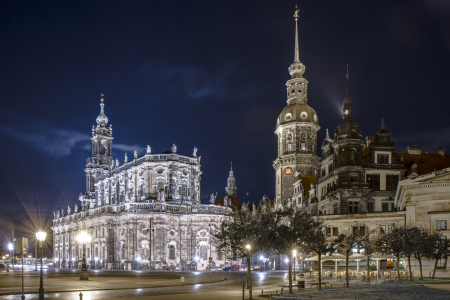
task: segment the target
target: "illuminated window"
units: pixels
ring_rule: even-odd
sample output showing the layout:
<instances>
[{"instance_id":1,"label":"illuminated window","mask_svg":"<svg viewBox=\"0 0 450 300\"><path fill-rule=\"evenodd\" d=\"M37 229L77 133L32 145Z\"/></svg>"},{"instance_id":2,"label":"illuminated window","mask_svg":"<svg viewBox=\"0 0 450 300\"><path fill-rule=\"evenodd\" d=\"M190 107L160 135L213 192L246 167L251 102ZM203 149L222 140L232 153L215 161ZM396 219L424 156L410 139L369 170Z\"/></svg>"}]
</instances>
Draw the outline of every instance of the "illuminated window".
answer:
<instances>
[{"instance_id":1,"label":"illuminated window","mask_svg":"<svg viewBox=\"0 0 450 300\"><path fill-rule=\"evenodd\" d=\"M389 162L389 155L387 154L378 154L377 156L377 160L378 164L388 164Z\"/></svg>"},{"instance_id":2,"label":"illuminated window","mask_svg":"<svg viewBox=\"0 0 450 300\"><path fill-rule=\"evenodd\" d=\"M306 150L306 143L302 142L301 145L301 150L304 151Z\"/></svg>"},{"instance_id":3,"label":"illuminated window","mask_svg":"<svg viewBox=\"0 0 450 300\"><path fill-rule=\"evenodd\" d=\"M172 245L170 245L169 248L169 259L171 259L171 260L175 259L175 247Z\"/></svg>"}]
</instances>

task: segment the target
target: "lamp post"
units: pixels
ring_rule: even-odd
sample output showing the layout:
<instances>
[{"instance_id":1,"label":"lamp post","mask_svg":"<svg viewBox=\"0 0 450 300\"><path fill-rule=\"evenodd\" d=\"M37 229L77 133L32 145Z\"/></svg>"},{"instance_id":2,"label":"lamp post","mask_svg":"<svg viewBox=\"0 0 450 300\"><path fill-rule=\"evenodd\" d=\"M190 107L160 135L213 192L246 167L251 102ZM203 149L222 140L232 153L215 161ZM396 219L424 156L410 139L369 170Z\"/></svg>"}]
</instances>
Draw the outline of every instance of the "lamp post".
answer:
<instances>
[{"instance_id":1,"label":"lamp post","mask_svg":"<svg viewBox=\"0 0 450 300\"><path fill-rule=\"evenodd\" d=\"M88 275L86 263L86 244L91 242L91 237L86 231L82 231L77 235L76 239L81 245L82 243L83 250L82 265L80 273L80 280L89 280L88 277Z\"/></svg>"},{"instance_id":2,"label":"lamp post","mask_svg":"<svg viewBox=\"0 0 450 300\"><path fill-rule=\"evenodd\" d=\"M10 252L10 264L12 264L12 267L14 271L13 255L13 248L14 248L12 243L8 243L8 249Z\"/></svg>"},{"instance_id":3,"label":"lamp post","mask_svg":"<svg viewBox=\"0 0 450 300\"><path fill-rule=\"evenodd\" d=\"M293 262L293 267L294 281L295 279L295 264L296 260L297 252L296 250L293 250L293 259L294 257Z\"/></svg>"},{"instance_id":4,"label":"lamp post","mask_svg":"<svg viewBox=\"0 0 450 300\"><path fill-rule=\"evenodd\" d=\"M40 254L40 277L39 296L39 300L44 300L44 296L43 277L43 263L42 259L43 255L43 246L42 244L45 240L46 236L46 232L42 231L40 231L36 233L36 237L39 242Z\"/></svg>"}]
</instances>

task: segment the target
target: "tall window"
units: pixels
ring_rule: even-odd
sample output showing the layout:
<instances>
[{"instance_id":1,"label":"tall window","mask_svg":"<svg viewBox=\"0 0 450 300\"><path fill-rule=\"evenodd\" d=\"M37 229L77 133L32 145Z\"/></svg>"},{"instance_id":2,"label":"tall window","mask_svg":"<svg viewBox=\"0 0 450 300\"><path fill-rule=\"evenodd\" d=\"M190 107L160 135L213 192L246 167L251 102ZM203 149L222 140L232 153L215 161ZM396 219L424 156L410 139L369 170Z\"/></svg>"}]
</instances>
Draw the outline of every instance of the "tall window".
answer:
<instances>
[{"instance_id":1,"label":"tall window","mask_svg":"<svg viewBox=\"0 0 450 300\"><path fill-rule=\"evenodd\" d=\"M386 174L386 178L387 190L395 190L398 184L399 179L399 175L392 175L388 174L387 176Z\"/></svg>"},{"instance_id":2,"label":"tall window","mask_svg":"<svg viewBox=\"0 0 450 300\"><path fill-rule=\"evenodd\" d=\"M385 212L389 211L389 203L382 203L382 211Z\"/></svg>"},{"instance_id":3,"label":"tall window","mask_svg":"<svg viewBox=\"0 0 450 300\"><path fill-rule=\"evenodd\" d=\"M445 220L437 220L436 223L436 230L447 230L447 221Z\"/></svg>"},{"instance_id":4,"label":"tall window","mask_svg":"<svg viewBox=\"0 0 450 300\"><path fill-rule=\"evenodd\" d=\"M354 213L358 213L358 202L356 201L349 201L349 213L354 214Z\"/></svg>"},{"instance_id":5,"label":"tall window","mask_svg":"<svg viewBox=\"0 0 450 300\"><path fill-rule=\"evenodd\" d=\"M387 154L378 154L377 157L377 162L380 164L388 164L389 162L389 155Z\"/></svg>"},{"instance_id":6,"label":"tall window","mask_svg":"<svg viewBox=\"0 0 450 300\"><path fill-rule=\"evenodd\" d=\"M169 248L169 259L171 259L171 260L175 259L175 247L172 245L170 245Z\"/></svg>"},{"instance_id":7,"label":"tall window","mask_svg":"<svg viewBox=\"0 0 450 300\"><path fill-rule=\"evenodd\" d=\"M437 264L437 268L442 269L446 269L447 261L447 257L443 258L442 258L438 260Z\"/></svg>"},{"instance_id":8,"label":"tall window","mask_svg":"<svg viewBox=\"0 0 450 300\"><path fill-rule=\"evenodd\" d=\"M375 190L379 190L380 188L380 174L367 174L367 182L371 188Z\"/></svg>"},{"instance_id":9,"label":"tall window","mask_svg":"<svg viewBox=\"0 0 450 300\"><path fill-rule=\"evenodd\" d=\"M332 234L334 236L338 236L339 234L339 232L338 227L333 227Z\"/></svg>"},{"instance_id":10,"label":"tall window","mask_svg":"<svg viewBox=\"0 0 450 300\"><path fill-rule=\"evenodd\" d=\"M374 202L367 202L368 206L368 212L374 212Z\"/></svg>"},{"instance_id":11,"label":"tall window","mask_svg":"<svg viewBox=\"0 0 450 300\"><path fill-rule=\"evenodd\" d=\"M206 246L200 246L200 258L204 260L207 260L207 251Z\"/></svg>"},{"instance_id":12,"label":"tall window","mask_svg":"<svg viewBox=\"0 0 450 300\"><path fill-rule=\"evenodd\" d=\"M326 227L326 235L327 237L331 236L331 227Z\"/></svg>"}]
</instances>

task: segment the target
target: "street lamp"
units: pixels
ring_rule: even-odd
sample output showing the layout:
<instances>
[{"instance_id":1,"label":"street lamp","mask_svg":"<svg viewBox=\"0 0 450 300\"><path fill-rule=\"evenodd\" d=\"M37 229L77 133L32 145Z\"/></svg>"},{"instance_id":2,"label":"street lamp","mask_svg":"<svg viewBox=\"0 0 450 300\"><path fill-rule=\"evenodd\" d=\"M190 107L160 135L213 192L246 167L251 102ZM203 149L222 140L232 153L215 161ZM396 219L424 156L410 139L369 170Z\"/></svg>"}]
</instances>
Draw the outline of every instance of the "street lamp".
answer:
<instances>
[{"instance_id":1,"label":"street lamp","mask_svg":"<svg viewBox=\"0 0 450 300\"><path fill-rule=\"evenodd\" d=\"M14 247L12 243L8 243L8 249L11 253L10 260L10 264L12 264L12 267L14 271L14 264L13 260L14 256L13 255L13 251Z\"/></svg>"},{"instance_id":2,"label":"street lamp","mask_svg":"<svg viewBox=\"0 0 450 300\"><path fill-rule=\"evenodd\" d=\"M44 300L44 296L43 277L43 270L42 272L43 266L42 258L43 256L43 247L42 243L45 241L46 237L46 232L42 231L40 231L36 233L36 237L39 242L40 254L40 263L41 267L40 272L40 277L39 296L39 300Z\"/></svg>"},{"instance_id":3,"label":"street lamp","mask_svg":"<svg viewBox=\"0 0 450 300\"><path fill-rule=\"evenodd\" d=\"M86 231L82 231L77 235L76 239L78 242L78 243L82 244L83 249L82 268L81 266L80 276L80 280L89 280L88 277L88 275L86 263L86 244L91 242L91 237Z\"/></svg>"},{"instance_id":4,"label":"street lamp","mask_svg":"<svg viewBox=\"0 0 450 300\"><path fill-rule=\"evenodd\" d=\"M293 267L294 281L295 279L295 264L297 253L297 251L295 250L293 250L293 259L294 257L293 261L294 263L293 262Z\"/></svg>"}]
</instances>

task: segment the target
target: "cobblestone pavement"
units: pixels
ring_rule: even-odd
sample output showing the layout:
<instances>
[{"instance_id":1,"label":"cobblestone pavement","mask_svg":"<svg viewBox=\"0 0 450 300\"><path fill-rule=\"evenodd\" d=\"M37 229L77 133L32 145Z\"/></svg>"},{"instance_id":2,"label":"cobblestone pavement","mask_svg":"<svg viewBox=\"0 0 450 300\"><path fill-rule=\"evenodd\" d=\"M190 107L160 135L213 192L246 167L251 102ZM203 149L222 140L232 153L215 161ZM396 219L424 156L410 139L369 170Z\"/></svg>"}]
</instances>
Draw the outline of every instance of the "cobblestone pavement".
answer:
<instances>
[{"instance_id":1,"label":"cobblestone pavement","mask_svg":"<svg viewBox=\"0 0 450 300\"><path fill-rule=\"evenodd\" d=\"M212 272L211 276L206 272L150 272L118 271L89 271L89 281L78 281L78 272L47 271L44 281L46 299L79 299L79 292L83 292L83 300L96 299L132 299L136 298L151 299L242 299L242 286L245 282L246 272ZM0 293L5 296L0 296L0 299L20 299L21 285L21 277L19 272L16 274L0 275ZM254 286L259 288L278 283L286 277L285 272L254 272L252 282ZM39 282L39 274L28 272L25 277L25 293L37 293ZM37 294L27 294L25 299L37 299ZM185 276L185 285L180 282L180 276Z\"/></svg>"}]
</instances>

